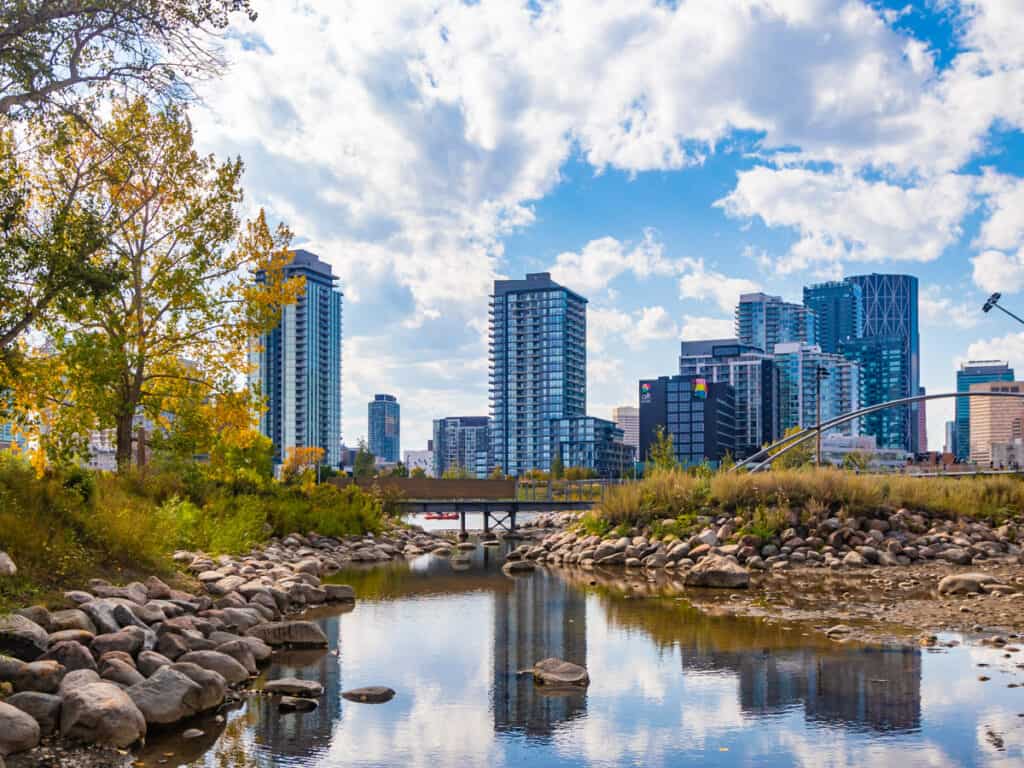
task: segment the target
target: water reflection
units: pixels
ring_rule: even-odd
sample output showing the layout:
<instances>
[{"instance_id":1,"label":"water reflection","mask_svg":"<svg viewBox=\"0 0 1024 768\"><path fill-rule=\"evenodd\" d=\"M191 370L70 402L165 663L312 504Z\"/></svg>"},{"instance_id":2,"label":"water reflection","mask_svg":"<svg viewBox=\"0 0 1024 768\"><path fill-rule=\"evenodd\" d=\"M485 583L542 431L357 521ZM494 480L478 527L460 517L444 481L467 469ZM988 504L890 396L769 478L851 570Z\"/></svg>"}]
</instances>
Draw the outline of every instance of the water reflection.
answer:
<instances>
[{"instance_id":1,"label":"water reflection","mask_svg":"<svg viewBox=\"0 0 1024 768\"><path fill-rule=\"evenodd\" d=\"M425 557L412 563L348 571L338 578L354 585L361 599L352 613L325 611L317 617L329 636L330 651L279 654L267 677L289 675L323 682L327 691L314 713L281 715L269 698L255 697L207 735L217 743L185 746L157 737L145 761L170 749L183 761L205 766L410 766L521 765L541 766L682 765L901 765L1003 766L1024 760L1022 729L1015 707L1024 704L1024 689L1005 688L1021 671L984 648L924 654L918 648L876 649L837 644L803 628L704 613L677 599L637 599L620 574L544 571L514 579L502 574L500 552L476 549L470 570L458 572L444 559ZM565 696L548 696L520 672L546 656L557 656L588 666L593 682L587 691ZM352 704L339 698L342 688L384 683L399 691L393 702L378 706ZM982 688L970 666L984 656L1003 685Z\"/></svg>"}]
</instances>

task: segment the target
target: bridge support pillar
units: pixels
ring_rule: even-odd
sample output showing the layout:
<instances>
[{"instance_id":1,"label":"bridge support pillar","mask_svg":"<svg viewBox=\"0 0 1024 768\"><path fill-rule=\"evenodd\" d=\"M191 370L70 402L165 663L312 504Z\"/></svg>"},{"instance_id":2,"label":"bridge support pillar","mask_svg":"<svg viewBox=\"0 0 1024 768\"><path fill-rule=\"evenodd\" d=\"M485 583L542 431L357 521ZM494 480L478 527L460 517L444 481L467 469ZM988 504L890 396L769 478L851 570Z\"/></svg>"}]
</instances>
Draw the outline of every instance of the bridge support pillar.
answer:
<instances>
[{"instance_id":1,"label":"bridge support pillar","mask_svg":"<svg viewBox=\"0 0 1024 768\"><path fill-rule=\"evenodd\" d=\"M460 517L460 531L458 535L459 541L466 541L468 538L468 533L466 527L466 512L464 509L460 509L459 513Z\"/></svg>"},{"instance_id":2,"label":"bridge support pillar","mask_svg":"<svg viewBox=\"0 0 1024 768\"><path fill-rule=\"evenodd\" d=\"M488 506L484 506L483 511L483 530L486 537L490 532L490 510Z\"/></svg>"}]
</instances>

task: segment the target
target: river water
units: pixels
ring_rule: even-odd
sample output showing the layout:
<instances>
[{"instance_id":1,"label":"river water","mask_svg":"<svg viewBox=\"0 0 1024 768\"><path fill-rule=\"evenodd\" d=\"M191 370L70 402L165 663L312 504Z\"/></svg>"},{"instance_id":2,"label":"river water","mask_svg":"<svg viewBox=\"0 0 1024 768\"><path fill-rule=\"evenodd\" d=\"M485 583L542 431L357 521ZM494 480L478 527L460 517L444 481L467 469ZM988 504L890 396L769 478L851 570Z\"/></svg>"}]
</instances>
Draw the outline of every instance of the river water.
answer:
<instances>
[{"instance_id":1,"label":"river water","mask_svg":"<svg viewBox=\"0 0 1024 768\"><path fill-rule=\"evenodd\" d=\"M1024 766L1024 686L1024 672L1003 651L974 645L937 649L879 649L836 644L801 625L703 615L678 598L636 599L614 589L592 586L584 572L539 571L516 579L503 575L498 550L477 548L470 569L456 572L447 560L426 556L411 562L344 572L332 580L353 584L360 599L353 610L312 613L329 637L330 650L277 655L264 679L289 675L321 681L327 689L318 709L308 714L281 714L269 697L255 696L225 714L226 723L200 722L207 735L188 743L173 735L153 734L137 765L187 765L229 768L248 766L422 766L426 768L481 766L855 766ZM519 671L550 655L587 665L593 683L583 693L549 696ZM378 705L351 703L341 698L342 689L383 684L398 691L392 702Z\"/></svg>"}]
</instances>

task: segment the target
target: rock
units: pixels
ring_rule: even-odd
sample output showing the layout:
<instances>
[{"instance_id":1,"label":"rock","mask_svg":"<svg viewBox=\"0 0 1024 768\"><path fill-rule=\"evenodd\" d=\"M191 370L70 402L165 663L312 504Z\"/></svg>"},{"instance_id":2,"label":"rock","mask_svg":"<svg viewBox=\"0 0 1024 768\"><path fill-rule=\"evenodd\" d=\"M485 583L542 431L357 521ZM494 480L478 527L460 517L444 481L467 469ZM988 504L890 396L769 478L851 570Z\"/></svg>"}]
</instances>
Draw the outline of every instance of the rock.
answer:
<instances>
[{"instance_id":1,"label":"rock","mask_svg":"<svg viewBox=\"0 0 1024 768\"><path fill-rule=\"evenodd\" d=\"M867 562L861 554L855 551L851 551L843 557L842 562L845 566L856 567L866 566Z\"/></svg>"},{"instance_id":2,"label":"rock","mask_svg":"<svg viewBox=\"0 0 1024 768\"><path fill-rule=\"evenodd\" d=\"M110 651L122 651L134 656L142 649L142 641L139 636L124 630L113 633L97 635L90 646L91 653L97 658Z\"/></svg>"},{"instance_id":3,"label":"rock","mask_svg":"<svg viewBox=\"0 0 1024 768\"><path fill-rule=\"evenodd\" d=\"M958 565L969 565L972 561L972 553L968 550L954 547L954 548L947 549L937 555L937 558Z\"/></svg>"},{"instance_id":4,"label":"rock","mask_svg":"<svg viewBox=\"0 0 1024 768\"><path fill-rule=\"evenodd\" d=\"M198 706L200 711L205 711L217 707L224 701L227 690L227 681L216 671L205 669L193 663L174 663L170 668L187 676L201 688L201 692Z\"/></svg>"},{"instance_id":5,"label":"rock","mask_svg":"<svg viewBox=\"0 0 1024 768\"><path fill-rule=\"evenodd\" d=\"M191 650L190 646L184 637L176 634L167 633L159 636L155 650L165 657L173 660L178 658Z\"/></svg>"},{"instance_id":6,"label":"rock","mask_svg":"<svg viewBox=\"0 0 1024 768\"><path fill-rule=\"evenodd\" d=\"M989 574L977 572L959 574L952 574L941 579L938 585L938 594L965 594L982 592L987 585L1000 584L999 580Z\"/></svg>"},{"instance_id":7,"label":"rock","mask_svg":"<svg viewBox=\"0 0 1024 768\"><path fill-rule=\"evenodd\" d=\"M749 586L750 575L748 571L737 563L724 557L712 554L705 557L687 573L685 580L687 586L719 588L745 588Z\"/></svg>"},{"instance_id":8,"label":"rock","mask_svg":"<svg viewBox=\"0 0 1024 768\"><path fill-rule=\"evenodd\" d=\"M7 703L0 701L0 758L19 752L34 748L39 743L40 737L40 726L33 716L18 708Z\"/></svg>"},{"instance_id":9,"label":"rock","mask_svg":"<svg viewBox=\"0 0 1024 768\"><path fill-rule=\"evenodd\" d=\"M47 736L55 732L59 725L61 705L61 700L59 696L51 694L38 692L21 692L6 698L5 703L17 708L34 718L39 725L41 736Z\"/></svg>"},{"instance_id":10,"label":"rock","mask_svg":"<svg viewBox=\"0 0 1024 768\"><path fill-rule=\"evenodd\" d=\"M51 632L48 636L48 644L51 649L57 644L63 642L74 642L86 646L90 645L95 636L92 632L80 629L68 629L55 632Z\"/></svg>"},{"instance_id":11,"label":"rock","mask_svg":"<svg viewBox=\"0 0 1024 768\"><path fill-rule=\"evenodd\" d=\"M548 658L536 663L532 670L534 681L538 684L557 687L574 686L588 686L590 681L587 670L582 666L557 658Z\"/></svg>"},{"instance_id":12,"label":"rock","mask_svg":"<svg viewBox=\"0 0 1024 768\"><path fill-rule=\"evenodd\" d=\"M128 695L145 717L147 724L171 724L196 714L200 709L202 690L200 686L185 674L170 667L161 667L150 678L140 681L126 690Z\"/></svg>"},{"instance_id":13,"label":"rock","mask_svg":"<svg viewBox=\"0 0 1024 768\"><path fill-rule=\"evenodd\" d=\"M59 690L59 695L63 698L71 691L77 688L94 683L102 682L96 670L84 670L76 670L66 673Z\"/></svg>"},{"instance_id":14,"label":"rock","mask_svg":"<svg viewBox=\"0 0 1024 768\"><path fill-rule=\"evenodd\" d=\"M238 639L243 643L249 647L249 649L257 663L268 660L272 654L272 648L260 639L250 636L246 636Z\"/></svg>"},{"instance_id":15,"label":"rock","mask_svg":"<svg viewBox=\"0 0 1024 768\"><path fill-rule=\"evenodd\" d=\"M15 690L19 692L28 692L53 693L57 692L65 673L65 668L56 661L49 660L26 663L14 682Z\"/></svg>"},{"instance_id":16,"label":"rock","mask_svg":"<svg viewBox=\"0 0 1024 768\"><path fill-rule=\"evenodd\" d=\"M14 613L32 621L40 626L49 633L51 631L50 624L50 613L44 606L36 605L14 611Z\"/></svg>"},{"instance_id":17,"label":"rock","mask_svg":"<svg viewBox=\"0 0 1024 768\"><path fill-rule=\"evenodd\" d=\"M342 697L347 700L362 703L384 703L391 700L395 696L395 691L389 688L381 686L369 686L341 692Z\"/></svg>"},{"instance_id":18,"label":"rock","mask_svg":"<svg viewBox=\"0 0 1024 768\"><path fill-rule=\"evenodd\" d=\"M156 576L150 576L144 583L149 600L161 600L170 599L171 595L171 588Z\"/></svg>"},{"instance_id":19,"label":"rock","mask_svg":"<svg viewBox=\"0 0 1024 768\"><path fill-rule=\"evenodd\" d=\"M268 681L262 689L267 693L310 698L314 698L323 694L323 686L315 681L302 680L291 677Z\"/></svg>"},{"instance_id":20,"label":"rock","mask_svg":"<svg viewBox=\"0 0 1024 768\"><path fill-rule=\"evenodd\" d=\"M247 643L240 639L231 641L216 646L216 651L227 655L231 657L244 667L250 676L258 674L258 670L255 658L251 649Z\"/></svg>"},{"instance_id":21,"label":"rock","mask_svg":"<svg viewBox=\"0 0 1024 768\"><path fill-rule=\"evenodd\" d=\"M230 656L213 650L209 651L197 651L184 654L179 658L178 662L195 664L204 669L215 671L222 676L229 685L235 685L246 681L249 677L249 673L240 663Z\"/></svg>"},{"instance_id":22,"label":"rock","mask_svg":"<svg viewBox=\"0 0 1024 768\"><path fill-rule=\"evenodd\" d=\"M316 701L312 699L284 696L279 699L278 706L279 710L283 712L308 712L316 709L318 705Z\"/></svg>"},{"instance_id":23,"label":"rock","mask_svg":"<svg viewBox=\"0 0 1024 768\"><path fill-rule=\"evenodd\" d=\"M7 655L25 661L34 661L47 651L48 638L46 630L31 620L16 614L0 615L0 655Z\"/></svg>"},{"instance_id":24,"label":"rock","mask_svg":"<svg viewBox=\"0 0 1024 768\"><path fill-rule=\"evenodd\" d=\"M23 672L28 663L8 656L0 655L0 682L9 682L13 683Z\"/></svg>"},{"instance_id":25,"label":"rock","mask_svg":"<svg viewBox=\"0 0 1024 768\"><path fill-rule=\"evenodd\" d=\"M63 737L89 743L100 743L124 748L140 740L146 733L145 717L125 691L110 682L94 682L74 688L64 694L60 730Z\"/></svg>"},{"instance_id":26,"label":"rock","mask_svg":"<svg viewBox=\"0 0 1024 768\"><path fill-rule=\"evenodd\" d=\"M115 683L125 688L129 688L143 682L146 678L133 666L119 659L111 659L102 665L101 678Z\"/></svg>"},{"instance_id":27,"label":"rock","mask_svg":"<svg viewBox=\"0 0 1024 768\"><path fill-rule=\"evenodd\" d=\"M118 603L107 599L94 599L80 604L79 609L88 615L94 624L97 632L104 634L115 633L121 628L114 616L114 609Z\"/></svg>"},{"instance_id":28,"label":"rock","mask_svg":"<svg viewBox=\"0 0 1024 768\"><path fill-rule=\"evenodd\" d=\"M518 561L507 561L502 567L502 571L507 574L520 574L532 572L536 569L536 565L532 562L527 560L520 560Z\"/></svg>"},{"instance_id":29,"label":"rock","mask_svg":"<svg viewBox=\"0 0 1024 768\"><path fill-rule=\"evenodd\" d=\"M249 630L249 636L257 638L272 647L284 646L309 647L326 647L328 643L326 636L318 625L309 621L287 621L261 624Z\"/></svg>"},{"instance_id":30,"label":"rock","mask_svg":"<svg viewBox=\"0 0 1024 768\"><path fill-rule=\"evenodd\" d=\"M71 641L63 641L55 644L40 658L44 660L52 660L61 664L67 672L84 669L96 671L97 666L93 656L85 646L77 642Z\"/></svg>"},{"instance_id":31,"label":"rock","mask_svg":"<svg viewBox=\"0 0 1024 768\"><path fill-rule=\"evenodd\" d=\"M170 659L155 651L141 651L137 658L137 667L139 672L145 677L149 677L156 672L160 667L173 665L173 663Z\"/></svg>"},{"instance_id":32,"label":"rock","mask_svg":"<svg viewBox=\"0 0 1024 768\"><path fill-rule=\"evenodd\" d=\"M11 557L4 551L0 549L0 576L8 577L13 576L17 573L17 568Z\"/></svg>"}]
</instances>

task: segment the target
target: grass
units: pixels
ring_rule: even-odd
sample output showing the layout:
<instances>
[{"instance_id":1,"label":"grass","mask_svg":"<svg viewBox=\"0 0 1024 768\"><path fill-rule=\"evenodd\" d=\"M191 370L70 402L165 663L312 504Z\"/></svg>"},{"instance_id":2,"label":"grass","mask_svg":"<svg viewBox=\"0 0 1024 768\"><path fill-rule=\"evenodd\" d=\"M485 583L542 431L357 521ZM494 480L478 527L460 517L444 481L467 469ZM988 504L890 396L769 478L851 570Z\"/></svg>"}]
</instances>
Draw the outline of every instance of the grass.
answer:
<instances>
[{"instance_id":1,"label":"grass","mask_svg":"<svg viewBox=\"0 0 1024 768\"><path fill-rule=\"evenodd\" d=\"M56 590L83 586L89 578L100 577L118 581L152 574L174 575L171 556L176 549L200 549L211 554L245 553L274 535L281 536L294 532L341 536L381 531L385 518L381 499L354 486L341 489L329 484L282 485L271 480L237 483L212 481L194 466L156 469L147 473L93 473L77 468L62 472L49 470L42 478L25 461L9 453L0 453L0 549L7 551L19 567L15 577L0 578L0 610L45 597Z\"/></svg>"},{"instance_id":2,"label":"grass","mask_svg":"<svg viewBox=\"0 0 1024 768\"><path fill-rule=\"evenodd\" d=\"M608 525L650 525L655 535L673 534L681 537L697 525L699 516L735 515L746 520L745 531L766 537L778 531L795 512L799 519L832 515L845 516L866 514L902 508L948 517L963 515L998 524L1024 513L1024 481L1010 477L920 478L905 476L856 474L836 469L799 468L761 473L691 473L681 470L662 470L638 482L609 489L600 508L591 513L595 521L606 521Z\"/></svg>"}]
</instances>

